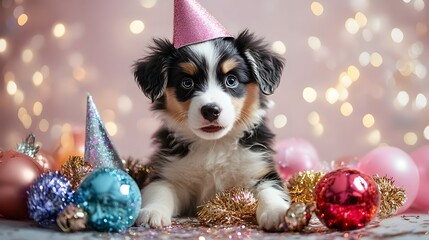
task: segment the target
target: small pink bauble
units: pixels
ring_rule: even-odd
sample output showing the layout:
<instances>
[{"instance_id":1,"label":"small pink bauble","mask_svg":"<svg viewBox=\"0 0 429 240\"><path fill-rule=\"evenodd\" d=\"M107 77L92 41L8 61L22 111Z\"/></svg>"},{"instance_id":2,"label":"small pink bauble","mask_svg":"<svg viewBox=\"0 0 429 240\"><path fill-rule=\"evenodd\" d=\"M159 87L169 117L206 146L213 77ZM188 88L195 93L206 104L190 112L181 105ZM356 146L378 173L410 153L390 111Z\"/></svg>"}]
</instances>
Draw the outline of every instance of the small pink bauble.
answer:
<instances>
[{"instance_id":1,"label":"small pink bauble","mask_svg":"<svg viewBox=\"0 0 429 240\"><path fill-rule=\"evenodd\" d=\"M380 196L378 187L371 177L357 170L353 169L342 168L331 172L325 175L317 184L314 193L314 199L316 203L316 209L315 213L322 223L329 228L336 229L341 231L357 229L365 227L378 213L380 201Z\"/></svg>"},{"instance_id":2,"label":"small pink bauble","mask_svg":"<svg viewBox=\"0 0 429 240\"><path fill-rule=\"evenodd\" d=\"M429 191L428 187L429 183L429 144L416 150L410 154L416 165L419 171L420 181L418 192L413 204L413 207L427 211L429 211Z\"/></svg>"},{"instance_id":3,"label":"small pink bauble","mask_svg":"<svg viewBox=\"0 0 429 240\"><path fill-rule=\"evenodd\" d=\"M285 180L289 179L292 175L298 172L302 171L311 170L318 171L322 169L322 164L319 159L316 149L307 141L303 139L289 138L278 142L274 148L276 152L275 158L276 160L278 170L281 178Z\"/></svg>"},{"instance_id":4,"label":"small pink bauble","mask_svg":"<svg viewBox=\"0 0 429 240\"><path fill-rule=\"evenodd\" d=\"M419 172L417 166L409 155L405 152L398 148L392 147L379 147L366 154L358 163L357 169L369 175L374 176L372 175L386 176L393 179L396 187L404 188L407 199L403 206L398 209L397 213L402 213L410 207L416 198L419 187Z\"/></svg>"}]
</instances>

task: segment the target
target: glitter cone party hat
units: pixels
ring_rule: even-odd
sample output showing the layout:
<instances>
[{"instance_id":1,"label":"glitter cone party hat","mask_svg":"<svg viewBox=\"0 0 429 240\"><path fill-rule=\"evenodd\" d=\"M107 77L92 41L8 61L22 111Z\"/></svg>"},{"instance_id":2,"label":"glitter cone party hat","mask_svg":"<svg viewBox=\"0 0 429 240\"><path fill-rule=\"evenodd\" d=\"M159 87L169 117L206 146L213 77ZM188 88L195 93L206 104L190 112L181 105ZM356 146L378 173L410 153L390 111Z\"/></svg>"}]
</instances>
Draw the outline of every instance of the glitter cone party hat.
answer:
<instances>
[{"instance_id":1,"label":"glitter cone party hat","mask_svg":"<svg viewBox=\"0 0 429 240\"><path fill-rule=\"evenodd\" d=\"M87 100L86 130L85 143L85 152L84 156L85 160L90 163L96 168L107 167L111 168L115 168L123 170L125 169L123 164L111 141L94 103L91 96L88 93Z\"/></svg>"},{"instance_id":2,"label":"glitter cone party hat","mask_svg":"<svg viewBox=\"0 0 429 240\"><path fill-rule=\"evenodd\" d=\"M176 49L181 47L222 37L232 37L232 35L210 14L195 0L174 0L174 31L173 42Z\"/></svg>"}]
</instances>

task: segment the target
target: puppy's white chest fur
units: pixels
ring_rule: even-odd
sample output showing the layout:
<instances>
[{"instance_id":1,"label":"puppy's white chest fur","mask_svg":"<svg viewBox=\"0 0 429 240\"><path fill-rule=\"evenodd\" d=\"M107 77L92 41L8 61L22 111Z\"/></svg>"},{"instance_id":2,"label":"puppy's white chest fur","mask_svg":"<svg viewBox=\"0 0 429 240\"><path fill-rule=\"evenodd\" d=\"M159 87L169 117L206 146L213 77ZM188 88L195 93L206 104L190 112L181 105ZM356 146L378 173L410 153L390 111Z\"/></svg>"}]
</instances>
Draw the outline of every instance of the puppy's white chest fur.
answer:
<instances>
[{"instance_id":1,"label":"puppy's white chest fur","mask_svg":"<svg viewBox=\"0 0 429 240\"><path fill-rule=\"evenodd\" d=\"M253 152L240 146L237 142L213 141L201 141L190 146L190 151L188 155L182 158L169 157L170 163L163 168L162 175L171 182L178 186L178 192L190 192L196 204L199 205L212 198L216 192L223 191L234 186L251 187L255 185L257 180L266 173L267 165L266 161L260 161L265 152Z\"/></svg>"}]
</instances>

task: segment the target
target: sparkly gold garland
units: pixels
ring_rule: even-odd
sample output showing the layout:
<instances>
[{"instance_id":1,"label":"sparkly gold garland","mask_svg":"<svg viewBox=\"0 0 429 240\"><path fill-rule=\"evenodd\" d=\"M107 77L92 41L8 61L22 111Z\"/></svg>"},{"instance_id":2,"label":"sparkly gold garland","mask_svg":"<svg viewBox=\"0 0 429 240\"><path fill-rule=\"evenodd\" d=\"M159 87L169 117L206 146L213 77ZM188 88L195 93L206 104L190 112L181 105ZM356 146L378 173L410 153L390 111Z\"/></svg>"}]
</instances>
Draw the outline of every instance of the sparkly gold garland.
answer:
<instances>
[{"instance_id":1,"label":"sparkly gold garland","mask_svg":"<svg viewBox=\"0 0 429 240\"><path fill-rule=\"evenodd\" d=\"M285 188L287 188L289 192L291 199L291 203L304 203L309 204L313 203L313 193L316 186L319 180L326 174L322 172L306 171L302 171L293 175L285 184Z\"/></svg>"},{"instance_id":2,"label":"sparkly gold garland","mask_svg":"<svg viewBox=\"0 0 429 240\"><path fill-rule=\"evenodd\" d=\"M393 178L388 178L387 176L381 177L376 175L372 177L379 187L380 193L381 198L379 211L378 216L382 218L388 217L396 213L399 208L404 204L406 200L406 196L404 188L395 187Z\"/></svg>"},{"instance_id":3,"label":"sparkly gold garland","mask_svg":"<svg viewBox=\"0 0 429 240\"><path fill-rule=\"evenodd\" d=\"M218 194L211 200L202 206L202 207L198 212L198 220L204 225L212 226L213 225L243 225L256 224L256 215L257 201L253 195L254 194L245 188L235 187Z\"/></svg>"},{"instance_id":4,"label":"sparkly gold garland","mask_svg":"<svg viewBox=\"0 0 429 240\"><path fill-rule=\"evenodd\" d=\"M145 165L140 162L140 160L131 158L132 157L127 157L129 158L123 159L123 161L126 171L135 181L138 184L139 188L143 188L146 184L150 174L152 171L152 167L149 165Z\"/></svg>"},{"instance_id":5,"label":"sparkly gold garland","mask_svg":"<svg viewBox=\"0 0 429 240\"><path fill-rule=\"evenodd\" d=\"M93 169L92 165L90 163L86 162L82 156L70 156L66 163L65 163L61 166L60 173L64 176L69 179L72 186L75 191L78 187L82 181Z\"/></svg>"}]
</instances>

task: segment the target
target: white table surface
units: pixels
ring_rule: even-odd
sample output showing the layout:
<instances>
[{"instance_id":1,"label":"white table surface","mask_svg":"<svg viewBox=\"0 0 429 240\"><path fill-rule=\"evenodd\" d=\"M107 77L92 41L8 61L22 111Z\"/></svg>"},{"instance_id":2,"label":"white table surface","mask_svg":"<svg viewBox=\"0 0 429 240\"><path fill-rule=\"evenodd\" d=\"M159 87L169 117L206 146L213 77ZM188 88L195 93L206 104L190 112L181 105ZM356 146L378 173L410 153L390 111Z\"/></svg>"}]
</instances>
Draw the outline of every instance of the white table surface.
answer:
<instances>
[{"instance_id":1,"label":"white table surface","mask_svg":"<svg viewBox=\"0 0 429 240\"><path fill-rule=\"evenodd\" d=\"M209 228L199 226L195 219L177 219L176 224L172 227L161 229L149 229L142 227L133 227L122 233L102 233L93 231L89 231L73 233L63 233L53 226L50 228L42 228L35 223L30 221L15 221L4 219L0 219L0 240L38 239L57 240L76 240L81 239L85 240L100 239L195 239L199 240L218 239L328 239L425 239L429 240L429 214L412 213L408 213L381 220L377 219L363 229L342 232L326 229L318 220L313 217L310 225L304 232L298 233L291 232L275 233L268 233L249 227Z\"/></svg>"}]
</instances>

